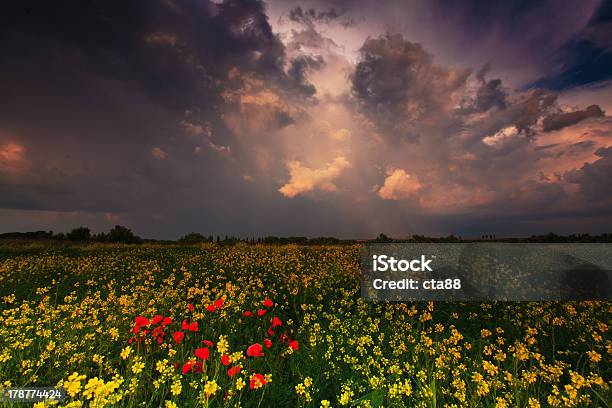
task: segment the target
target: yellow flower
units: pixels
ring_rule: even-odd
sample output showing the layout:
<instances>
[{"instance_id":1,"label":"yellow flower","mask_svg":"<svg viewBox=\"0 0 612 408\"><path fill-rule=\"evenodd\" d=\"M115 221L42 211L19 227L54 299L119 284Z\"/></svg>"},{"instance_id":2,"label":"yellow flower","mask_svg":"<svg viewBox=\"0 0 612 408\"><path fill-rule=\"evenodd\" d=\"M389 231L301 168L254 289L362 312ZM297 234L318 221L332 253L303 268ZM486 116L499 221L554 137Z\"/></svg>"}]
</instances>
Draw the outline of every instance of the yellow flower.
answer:
<instances>
[{"instance_id":1,"label":"yellow flower","mask_svg":"<svg viewBox=\"0 0 612 408\"><path fill-rule=\"evenodd\" d=\"M354 392L349 388L351 387L344 385L346 386L342 386L342 391L341 395L339 399L339 403L342 405L346 405L350 403L353 396L354 396Z\"/></svg>"},{"instance_id":2,"label":"yellow flower","mask_svg":"<svg viewBox=\"0 0 612 408\"><path fill-rule=\"evenodd\" d=\"M322 400L320 404L320 408L329 408L331 405L329 401L327 400Z\"/></svg>"},{"instance_id":3,"label":"yellow flower","mask_svg":"<svg viewBox=\"0 0 612 408\"><path fill-rule=\"evenodd\" d=\"M170 400L166 400L165 403L165 408L178 408L177 404Z\"/></svg>"},{"instance_id":4,"label":"yellow flower","mask_svg":"<svg viewBox=\"0 0 612 408\"><path fill-rule=\"evenodd\" d=\"M235 352L230 355L230 359L231 363L235 363L241 360L244 356L242 352L238 351L236 352Z\"/></svg>"},{"instance_id":5,"label":"yellow flower","mask_svg":"<svg viewBox=\"0 0 612 408\"><path fill-rule=\"evenodd\" d=\"M601 361L601 354L597 353L599 352L591 351L589 351L585 354L587 354L589 358L592 362L597 363L600 361Z\"/></svg>"},{"instance_id":6,"label":"yellow flower","mask_svg":"<svg viewBox=\"0 0 612 408\"><path fill-rule=\"evenodd\" d=\"M99 377L95 377L90 379L89 379L85 387L83 394L87 399L90 399L101 392L104 388L104 381L98 378Z\"/></svg>"},{"instance_id":7,"label":"yellow flower","mask_svg":"<svg viewBox=\"0 0 612 408\"><path fill-rule=\"evenodd\" d=\"M495 407L498 408L507 408L508 406L508 404L506 400L502 397L497 397L496 399L496 403Z\"/></svg>"},{"instance_id":8,"label":"yellow flower","mask_svg":"<svg viewBox=\"0 0 612 408\"><path fill-rule=\"evenodd\" d=\"M116 327L112 327L109 329L109 333L112 339L115 341L119 339L119 331Z\"/></svg>"},{"instance_id":9,"label":"yellow flower","mask_svg":"<svg viewBox=\"0 0 612 408\"><path fill-rule=\"evenodd\" d=\"M530 408L540 408L540 404L538 400L532 397L530 397L528 401L527 407Z\"/></svg>"},{"instance_id":10,"label":"yellow flower","mask_svg":"<svg viewBox=\"0 0 612 408\"><path fill-rule=\"evenodd\" d=\"M236 388L237 390L241 390L245 387L246 383L245 382L242 378L238 378L238 380L236 382Z\"/></svg>"},{"instance_id":11,"label":"yellow flower","mask_svg":"<svg viewBox=\"0 0 612 408\"><path fill-rule=\"evenodd\" d=\"M226 354L229 349L229 344L227 340L227 337L223 335L220 335L217 344L217 349L218 351L221 355Z\"/></svg>"},{"instance_id":12,"label":"yellow flower","mask_svg":"<svg viewBox=\"0 0 612 408\"><path fill-rule=\"evenodd\" d=\"M498 371L498 367L486 360L483 360L483 369L491 376L493 376L497 374L499 370Z\"/></svg>"},{"instance_id":13,"label":"yellow flower","mask_svg":"<svg viewBox=\"0 0 612 408\"><path fill-rule=\"evenodd\" d=\"M131 354L133 350L132 349L130 346L125 346L127 347L123 348L120 354L121 359L126 360Z\"/></svg>"},{"instance_id":14,"label":"yellow flower","mask_svg":"<svg viewBox=\"0 0 612 408\"><path fill-rule=\"evenodd\" d=\"M305 386L301 383L295 386L295 390L297 395L304 395L306 392Z\"/></svg>"},{"instance_id":15,"label":"yellow flower","mask_svg":"<svg viewBox=\"0 0 612 408\"><path fill-rule=\"evenodd\" d=\"M176 396L181 394L182 390L182 386L180 380L175 380L171 386L171 393Z\"/></svg>"},{"instance_id":16,"label":"yellow flower","mask_svg":"<svg viewBox=\"0 0 612 408\"><path fill-rule=\"evenodd\" d=\"M484 396L488 394L490 389L489 384L480 373L476 372L474 372L472 376L472 380L477 384L477 394L480 396Z\"/></svg>"},{"instance_id":17,"label":"yellow flower","mask_svg":"<svg viewBox=\"0 0 612 408\"><path fill-rule=\"evenodd\" d=\"M94 354L92 358L92 361L97 364L101 364L103 361L104 357L98 354Z\"/></svg>"},{"instance_id":18,"label":"yellow flower","mask_svg":"<svg viewBox=\"0 0 612 408\"><path fill-rule=\"evenodd\" d=\"M215 394L219 388L215 380L211 380L206 383L204 387L204 394L208 397Z\"/></svg>"},{"instance_id":19,"label":"yellow flower","mask_svg":"<svg viewBox=\"0 0 612 408\"><path fill-rule=\"evenodd\" d=\"M517 359L521 361L524 361L529 359L529 352L525 345L521 343L518 343L515 348L515 352L514 354Z\"/></svg>"},{"instance_id":20,"label":"yellow flower","mask_svg":"<svg viewBox=\"0 0 612 408\"><path fill-rule=\"evenodd\" d=\"M63 382L62 386L66 391L69 396L73 397L81 391L81 381L87 377L84 375L80 375L76 372L75 372L69 376L67 381Z\"/></svg>"},{"instance_id":21,"label":"yellow flower","mask_svg":"<svg viewBox=\"0 0 612 408\"><path fill-rule=\"evenodd\" d=\"M131 369L134 374L138 374L144 370L145 364L141 361L141 357L140 356L136 356L134 359L134 362Z\"/></svg>"}]
</instances>

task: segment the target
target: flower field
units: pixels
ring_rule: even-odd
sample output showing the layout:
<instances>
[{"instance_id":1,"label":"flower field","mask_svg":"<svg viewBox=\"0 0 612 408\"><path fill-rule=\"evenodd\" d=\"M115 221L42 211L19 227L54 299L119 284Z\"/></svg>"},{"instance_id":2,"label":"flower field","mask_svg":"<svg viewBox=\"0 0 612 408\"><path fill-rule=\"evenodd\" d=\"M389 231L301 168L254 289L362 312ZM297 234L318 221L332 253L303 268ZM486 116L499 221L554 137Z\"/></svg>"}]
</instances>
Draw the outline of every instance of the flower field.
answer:
<instances>
[{"instance_id":1,"label":"flower field","mask_svg":"<svg viewBox=\"0 0 612 408\"><path fill-rule=\"evenodd\" d=\"M404 407L481 407L610 406L612 402L612 380L610 323L612 304L608 302L557 303L366 303L360 299L358 247L354 246L164 246L159 245L39 247L0 247L0 381L5 387L62 386L69 396L58 405L69 407L238 407Z\"/></svg>"}]
</instances>

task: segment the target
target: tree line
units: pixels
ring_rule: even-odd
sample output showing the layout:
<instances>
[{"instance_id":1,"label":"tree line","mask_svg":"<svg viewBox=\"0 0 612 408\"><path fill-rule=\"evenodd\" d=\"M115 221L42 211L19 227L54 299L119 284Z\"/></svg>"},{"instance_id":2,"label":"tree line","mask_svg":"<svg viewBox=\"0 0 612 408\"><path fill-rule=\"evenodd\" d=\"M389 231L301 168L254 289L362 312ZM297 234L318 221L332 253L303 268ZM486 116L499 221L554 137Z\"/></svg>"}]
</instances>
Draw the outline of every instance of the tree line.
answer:
<instances>
[{"instance_id":1,"label":"tree line","mask_svg":"<svg viewBox=\"0 0 612 408\"><path fill-rule=\"evenodd\" d=\"M139 244L147 241L136 235L129 228L119 225L117 225L107 233L101 232L93 235L88 227L81 227L75 228L67 233L53 233L53 231L16 232L4 233L0 234L0 239L46 240L64 241L87 242L97 242L118 243Z\"/></svg>"},{"instance_id":2,"label":"tree line","mask_svg":"<svg viewBox=\"0 0 612 408\"><path fill-rule=\"evenodd\" d=\"M584 234L559 235L552 233L520 238L498 238L493 234L487 234L477 238L463 238L459 236L451 235L444 237L431 237L423 235L413 235L407 238L393 238L381 233L376 238L359 240L349 239L341 239L334 237L320 237L310 238L302 236L281 237L277 236L247 237L205 235L194 232L185 235L175 241L167 240L144 239L133 233L131 229L117 224L107 233L102 232L93 234L89 228L81 226L73 229L67 233L55 233L51 231L16 232L0 233L0 239L9 240L42 240L87 242L141 244L146 242L165 243L176 243L188 245L206 243L215 243L219 245L234 245L239 243L250 244L260 244L283 245L291 244L306 245L333 245L354 244L360 242L389 243L445 243L478 242L539 243L612 243L612 233L596 235Z\"/></svg>"}]
</instances>

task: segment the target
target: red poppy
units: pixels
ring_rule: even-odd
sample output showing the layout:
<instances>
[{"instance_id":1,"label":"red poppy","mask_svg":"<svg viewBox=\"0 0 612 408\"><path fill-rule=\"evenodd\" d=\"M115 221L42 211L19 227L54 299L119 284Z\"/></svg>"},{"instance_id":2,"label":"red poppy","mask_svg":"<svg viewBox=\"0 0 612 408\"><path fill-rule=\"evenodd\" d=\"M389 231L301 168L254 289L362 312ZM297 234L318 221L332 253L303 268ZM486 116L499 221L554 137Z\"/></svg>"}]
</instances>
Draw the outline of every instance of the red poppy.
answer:
<instances>
[{"instance_id":1,"label":"red poppy","mask_svg":"<svg viewBox=\"0 0 612 408\"><path fill-rule=\"evenodd\" d=\"M230 360L229 355L225 354L223 355L222 355L220 359L221 359L221 363L226 366L230 364Z\"/></svg>"},{"instance_id":2,"label":"red poppy","mask_svg":"<svg viewBox=\"0 0 612 408\"><path fill-rule=\"evenodd\" d=\"M190 312L193 312L195 308L193 304L191 302L188 306Z\"/></svg>"},{"instance_id":3,"label":"red poppy","mask_svg":"<svg viewBox=\"0 0 612 408\"><path fill-rule=\"evenodd\" d=\"M135 324L138 326L145 326L149 325L149 319L145 317L141 316L137 316L135 319Z\"/></svg>"},{"instance_id":4,"label":"red poppy","mask_svg":"<svg viewBox=\"0 0 612 408\"><path fill-rule=\"evenodd\" d=\"M134 337L133 337L128 340L128 344L132 344L134 342L139 341Z\"/></svg>"},{"instance_id":5,"label":"red poppy","mask_svg":"<svg viewBox=\"0 0 612 408\"><path fill-rule=\"evenodd\" d=\"M270 337L274 336L275 332L270 328L268 328L267 332L269 336L272 336Z\"/></svg>"},{"instance_id":6,"label":"red poppy","mask_svg":"<svg viewBox=\"0 0 612 408\"><path fill-rule=\"evenodd\" d=\"M270 348L272 345L273 344L271 340L267 338L266 338L262 341L264 341L264 346L265 344L266 348Z\"/></svg>"},{"instance_id":7,"label":"red poppy","mask_svg":"<svg viewBox=\"0 0 612 408\"><path fill-rule=\"evenodd\" d=\"M275 327L282 326L282 320L275 316L271 321L272 325L272 327Z\"/></svg>"},{"instance_id":8,"label":"red poppy","mask_svg":"<svg viewBox=\"0 0 612 408\"><path fill-rule=\"evenodd\" d=\"M209 340L202 340L202 343L208 346L209 347L214 347L214 343Z\"/></svg>"},{"instance_id":9,"label":"red poppy","mask_svg":"<svg viewBox=\"0 0 612 408\"><path fill-rule=\"evenodd\" d=\"M192 332L197 332L198 330L198 322L193 322L188 325L188 330Z\"/></svg>"},{"instance_id":10,"label":"red poppy","mask_svg":"<svg viewBox=\"0 0 612 408\"><path fill-rule=\"evenodd\" d=\"M213 302L213 305L218 309L222 307L224 303L224 299L222 298L219 299Z\"/></svg>"},{"instance_id":11,"label":"red poppy","mask_svg":"<svg viewBox=\"0 0 612 408\"><path fill-rule=\"evenodd\" d=\"M248 347L246 352L247 356L254 357L259 357L264 356L262 344L256 343Z\"/></svg>"},{"instance_id":12,"label":"red poppy","mask_svg":"<svg viewBox=\"0 0 612 408\"><path fill-rule=\"evenodd\" d=\"M152 334L153 336L162 337L165 335L164 330L163 332L163 327L159 326L153 329Z\"/></svg>"},{"instance_id":13,"label":"red poppy","mask_svg":"<svg viewBox=\"0 0 612 408\"><path fill-rule=\"evenodd\" d=\"M206 347L201 347L203 348L198 348L195 350L195 354L197 358L204 360L208 360L209 358L210 352L208 348Z\"/></svg>"},{"instance_id":14,"label":"red poppy","mask_svg":"<svg viewBox=\"0 0 612 408\"><path fill-rule=\"evenodd\" d=\"M243 315L243 316L248 317L252 316L252 313L248 310L244 312Z\"/></svg>"},{"instance_id":15,"label":"red poppy","mask_svg":"<svg viewBox=\"0 0 612 408\"><path fill-rule=\"evenodd\" d=\"M189 328L189 324L187 320L183 320L181 328L183 330L188 330Z\"/></svg>"},{"instance_id":16,"label":"red poppy","mask_svg":"<svg viewBox=\"0 0 612 408\"><path fill-rule=\"evenodd\" d=\"M137 333L139 332L140 328L141 327L137 324L135 324L132 330L132 332L136 334Z\"/></svg>"},{"instance_id":17,"label":"red poppy","mask_svg":"<svg viewBox=\"0 0 612 408\"><path fill-rule=\"evenodd\" d=\"M177 343L181 343L184 338L184 332L178 331L173 333L173 337L176 342Z\"/></svg>"},{"instance_id":18,"label":"red poppy","mask_svg":"<svg viewBox=\"0 0 612 408\"><path fill-rule=\"evenodd\" d=\"M194 365L193 370L194 373L202 373L203 371L203 365L201 361L197 361Z\"/></svg>"},{"instance_id":19,"label":"red poppy","mask_svg":"<svg viewBox=\"0 0 612 408\"><path fill-rule=\"evenodd\" d=\"M165 317L162 322L162 326L166 326L172 323L172 319L169 317Z\"/></svg>"},{"instance_id":20,"label":"red poppy","mask_svg":"<svg viewBox=\"0 0 612 408\"><path fill-rule=\"evenodd\" d=\"M161 315L157 315L153 318L152 323L154 325L156 325L160 323L165 318Z\"/></svg>"},{"instance_id":21,"label":"red poppy","mask_svg":"<svg viewBox=\"0 0 612 408\"><path fill-rule=\"evenodd\" d=\"M241 367L239 366L234 366L230 368L229 368L227 372L228 376L231 377L232 377L240 373L241 369Z\"/></svg>"},{"instance_id":22,"label":"red poppy","mask_svg":"<svg viewBox=\"0 0 612 408\"><path fill-rule=\"evenodd\" d=\"M161 344L163 341L163 337L159 336L158 335L157 340L158 344Z\"/></svg>"},{"instance_id":23,"label":"red poppy","mask_svg":"<svg viewBox=\"0 0 612 408\"><path fill-rule=\"evenodd\" d=\"M265 385L266 383L265 377L261 374L255 373L257 374L253 374L250 381L250 389L252 389L256 388L256 384L258 383L262 385L261 386Z\"/></svg>"},{"instance_id":24,"label":"red poppy","mask_svg":"<svg viewBox=\"0 0 612 408\"><path fill-rule=\"evenodd\" d=\"M280 341L284 343L288 343L289 342L289 338L286 334L282 333L280 337Z\"/></svg>"},{"instance_id":25,"label":"red poppy","mask_svg":"<svg viewBox=\"0 0 612 408\"><path fill-rule=\"evenodd\" d=\"M266 314L267 310L263 309L259 309L257 313L259 317L260 316L264 316Z\"/></svg>"},{"instance_id":26,"label":"red poppy","mask_svg":"<svg viewBox=\"0 0 612 408\"><path fill-rule=\"evenodd\" d=\"M185 362L182 367L182 374L186 374L192 371L195 362L190 360L190 361Z\"/></svg>"},{"instance_id":27,"label":"red poppy","mask_svg":"<svg viewBox=\"0 0 612 408\"><path fill-rule=\"evenodd\" d=\"M206 310L209 312L213 312L216 311L216 306L214 304L210 304L212 305L207 306Z\"/></svg>"},{"instance_id":28,"label":"red poppy","mask_svg":"<svg viewBox=\"0 0 612 408\"><path fill-rule=\"evenodd\" d=\"M299 345L297 340L294 340L289 342L289 346L293 349L297 351L298 349L299 351Z\"/></svg>"},{"instance_id":29,"label":"red poppy","mask_svg":"<svg viewBox=\"0 0 612 408\"><path fill-rule=\"evenodd\" d=\"M270 299L266 299L263 301L263 305L267 307L272 307L273 305L273 301Z\"/></svg>"}]
</instances>

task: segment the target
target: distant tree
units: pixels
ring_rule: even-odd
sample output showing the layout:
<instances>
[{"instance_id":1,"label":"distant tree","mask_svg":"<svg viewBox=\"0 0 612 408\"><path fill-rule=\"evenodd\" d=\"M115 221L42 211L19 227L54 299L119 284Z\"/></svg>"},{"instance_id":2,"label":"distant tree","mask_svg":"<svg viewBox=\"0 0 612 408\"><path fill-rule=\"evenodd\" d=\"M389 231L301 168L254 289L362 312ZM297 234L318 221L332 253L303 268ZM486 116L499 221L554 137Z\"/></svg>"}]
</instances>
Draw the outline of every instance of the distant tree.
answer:
<instances>
[{"instance_id":1,"label":"distant tree","mask_svg":"<svg viewBox=\"0 0 612 408\"><path fill-rule=\"evenodd\" d=\"M53 231L40 231L22 232L12 232L4 233L0 234L0 239L16 239L37 240L48 240L53 238Z\"/></svg>"},{"instance_id":2,"label":"distant tree","mask_svg":"<svg viewBox=\"0 0 612 408\"><path fill-rule=\"evenodd\" d=\"M102 232L95 234L92 236L92 240L98 242L108 242L109 240L109 234L103 233L105 232Z\"/></svg>"},{"instance_id":3,"label":"distant tree","mask_svg":"<svg viewBox=\"0 0 612 408\"><path fill-rule=\"evenodd\" d=\"M78 241L89 241L91 237L91 233L89 228L85 227L79 227L71 230L71 232L66 235L67 240Z\"/></svg>"},{"instance_id":4,"label":"distant tree","mask_svg":"<svg viewBox=\"0 0 612 408\"><path fill-rule=\"evenodd\" d=\"M381 243L389 243L393 242L393 239L382 233L374 240L374 242Z\"/></svg>"},{"instance_id":5,"label":"distant tree","mask_svg":"<svg viewBox=\"0 0 612 408\"><path fill-rule=\"evenodd\" d=\"M178 241L179 243L184 244L194 244L208 242L208 238L203 235L199 233L193 233L193 232L181 237Z\"/></svg>"},{"instance_id":6,"label":"distant tree","mask_svg":"<svg viewBox=\"0 0 612 408\"><path fill-rule=\"evenodd\" d=\"M116 225L108 234L108 241L115 243L141 243L142 239L134 234L129 228L120 225Z\"/></svg>"}]
</instances>

